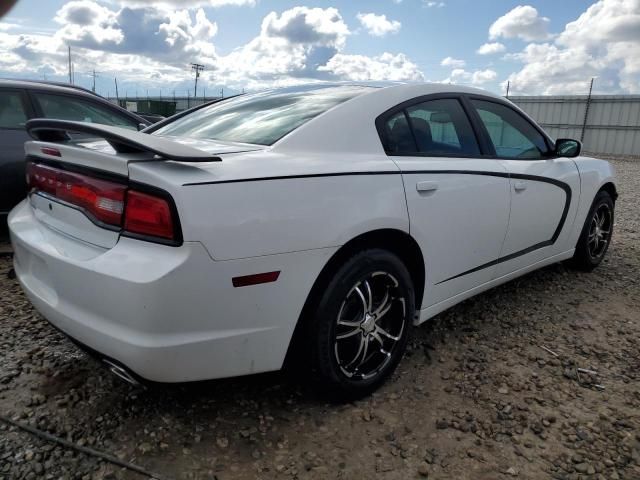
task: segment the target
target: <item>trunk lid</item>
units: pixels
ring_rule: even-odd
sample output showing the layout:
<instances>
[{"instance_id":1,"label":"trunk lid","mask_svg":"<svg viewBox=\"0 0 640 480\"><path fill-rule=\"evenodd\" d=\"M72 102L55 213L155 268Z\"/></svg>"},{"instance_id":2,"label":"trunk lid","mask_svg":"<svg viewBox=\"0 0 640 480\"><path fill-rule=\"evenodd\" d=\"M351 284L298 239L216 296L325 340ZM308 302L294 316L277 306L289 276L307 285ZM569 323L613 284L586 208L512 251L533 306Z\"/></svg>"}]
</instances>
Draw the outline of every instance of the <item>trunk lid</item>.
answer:
<instances>
[{"instance_id":1,"label":"trunk lid","mask_svg":"<svg viewBox=\"0 0 640 480\"><path fill-rule=\"evenodd\" d=\"M75 239L107 249L114 247L121 235L130 233L125 231L125 207L134 190L144 189L137 201L140 206L149 200L147 192L167 201L161 213L173 215L173 222L179 227L179 221L173 200L167 192L153 192L155 185L139 187L130 185L130 164L146 162L164 163L168 160L209 165L222 160L216 155L257 150L265 147L251 145L190 139L161 137L112 127L51 120L33 120L26 127L35 139L24 144L27 160L37 167L30 169L32 191L28 197L37 219L48 227ZM100 139L70 141L65 132L76 132L87 133ZM144 221L145 209L138 209L138 221ZM114 217L110 216L109 209L122 215ZM163 243L176 244L172 241Z\"/></svg>"}]
</instances>

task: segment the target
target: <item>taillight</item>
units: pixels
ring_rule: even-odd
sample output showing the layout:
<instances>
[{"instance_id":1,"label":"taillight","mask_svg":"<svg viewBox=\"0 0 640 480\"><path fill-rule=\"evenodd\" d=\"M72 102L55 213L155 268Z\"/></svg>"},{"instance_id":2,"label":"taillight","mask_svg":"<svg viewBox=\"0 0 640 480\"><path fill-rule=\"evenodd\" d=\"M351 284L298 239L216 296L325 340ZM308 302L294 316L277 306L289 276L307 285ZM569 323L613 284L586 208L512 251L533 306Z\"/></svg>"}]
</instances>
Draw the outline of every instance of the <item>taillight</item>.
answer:
<instances>
[{"instance_id":1,"label":"taillight","mask_svg":"<svg viewBox=\"0 0 640 480\"><path fill-rule=\"evenodd\" d=\"M27 167L27 180L30 188L46 193L70 204L80 208L100 222L115 227L120 227L122 223L126 186L115 182L94 178L81 174L58 169L41 164L29 163Z\"/></svg>"},{"instance_id":2,"label":"taillight","mask_svg":"<svg viewBox=\"0 0 640 480\"><path fill-rule=\"evenodd\" d=\"M166 199L150 194L144 193L134 190L128 190L127 197L124 227L125 231L140 235L161 238L171 240L175 239L173 219L171 209L169 203Z\"/></svg>"},{"instance_id":3,"label":"taillight","mask_svg":"<svg viewBox=\"0 0 640 480\"><path fill-rule=\"evenodd\" d=\"M97 224L152 241L155 239L163 243L177 244L179 237L177 220L174 216L171 202L164 195L155 195L153 191L143 192L129 188L126 184L115 181L100 179L38 163L28 162L26 178L30 190L44 193L63 201L82 210Z\"/></svg>"}]
</instances>

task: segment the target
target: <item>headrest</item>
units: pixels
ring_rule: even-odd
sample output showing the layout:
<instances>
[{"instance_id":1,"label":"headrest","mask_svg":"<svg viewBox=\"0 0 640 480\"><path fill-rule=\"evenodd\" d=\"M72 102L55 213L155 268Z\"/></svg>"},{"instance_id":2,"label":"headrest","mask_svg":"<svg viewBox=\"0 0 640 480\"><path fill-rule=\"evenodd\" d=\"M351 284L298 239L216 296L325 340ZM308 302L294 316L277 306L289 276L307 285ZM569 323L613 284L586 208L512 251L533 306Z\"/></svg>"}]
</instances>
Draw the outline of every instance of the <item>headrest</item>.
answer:
<instances>
[{"instance_id":1,"label":"headrest","mask_svg":"<svg viewBox=\"0 0 640 480\"><path fill-rule=\"evenodd\" d=\"M421 118L412 117L411 122L413 126L416 139L419 147L428 147L432 141L432 137L431 128L428 122Z\"/></svg>"},{"instance_id":2,"label":"headrest","mask_svg":"<svg viewBox=\"0 0 640 480\"><path fill-rule=\"evenodd\" d=\"M415 144L405 117L401 117L396 120L390 132L390 149L397 152L410 152L415 150Z\"/></svg>"}]
</instances>

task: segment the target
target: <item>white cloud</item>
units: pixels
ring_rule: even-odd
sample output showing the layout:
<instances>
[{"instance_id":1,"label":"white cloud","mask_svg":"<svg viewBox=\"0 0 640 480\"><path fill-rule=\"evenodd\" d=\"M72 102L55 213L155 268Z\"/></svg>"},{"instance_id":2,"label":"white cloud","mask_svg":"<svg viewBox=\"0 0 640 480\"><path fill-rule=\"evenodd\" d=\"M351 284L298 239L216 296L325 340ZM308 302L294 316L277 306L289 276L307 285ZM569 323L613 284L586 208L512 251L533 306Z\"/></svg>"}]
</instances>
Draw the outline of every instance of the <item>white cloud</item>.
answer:
<instances>
[{"instance_id":1,"label":"white cloud","mask_svg":"<svg viewBox=\"0 0 640 480\"><path fill-rule=\"evenodd\" d=\"M471 79L472 84L477 85L481 85L488 82L495 80L497 76L496 72L490 69L483 70L478 70L473 72Z\"/></svg>"},{"instance_id":2,"label":"white cloud","mask_svg":"<svg viewBox=\"0 0 640 480\"><path fill-rule=\"evenodd\" d=\"M20 25L15 23L5 22L0 22L0 31L7 31L15 29L20 27Z\"/></svg>"},{"instance_id":3,"label":"white cloud","mask_svg":"<svg viewBox=\"0 0 640 480\"><path fill-rule=\"evenodd\" d=\"M230 82L238 84L245 81L254 87L267 85L274 80L280 80L286 76L302 79L318 77L318 67L324 65L345 46L350 31L336 8L323 9L319 8L296 7L285 11L280 15L272 11L264 18L259 35L245 45L236 49L227 56L219 57L214 65L216 77L226 78Z\"/></svg>"},{"instance_id":4,"label":"white cloud","mask_svg":"<svg viewBox=\"0 0 640 480\"><path fill-rule=\"evenodd\" d=\"M326 65L319 68L320 71L328 72L340 78L358 81L380 81L384 80L393 81L424 81L424 76L417 66L413 63L403 54L393 54L385 52L381 55L374 57L359 55L338 54L332 57Z\"/></svg>"},{"instance_id":5,"label":"white cloud","mask_svg":"<svg viewBox=\"0 0 640 480\"><path fill-rule=\"evenodd\" d=\"M442 66L450 67L455 68L460 68L465 66L466 62L463 60L454 58L449 56L443 59L440 64Z\"/></svg>"},{"instance_id":6,"label":"white cloud","mask_svg":"<svg viewBox=\"0 0 640 480\"><path fill-rule=\"evenodd\" d=\"M315 44L337 48L342 48L350 31L336 8L329 8L325 9L319 8L295 7L283 12L280 16L275 12L269 13L263 21L261 35L266 37L281 38L293 44Z\"/></svg>"},{"instance_id":7,"label":"white cloud","mask_svg":"<svg viewBox=\"0 0 640 480\"><path fill-rule=\"evenodd\" d=\"M398 33L401 27L401 22L394 20L388 20L385 14L379 15L372 13L358 13L357 18L361 25L366 29L368 33L374 36L384 36L390 33Z\"/></svg>"},{"instance_id":8,"label":"white cloud","mask_svg":"<svg viewBox=\"0 0 640 480\"><path fill-rule=\"evenodd\" d=\"M499 42L493 42L489 43L485 43L478 48L477 53L481 55L487 55L499 53L504 52L506 49L505 45Z\"/></svg>"},{"instance_id":9,"label":"white cloud","mask_svg":"<svg viewBox=\"0 0 640 480\"><path fill-rule=\"evenodd\" d=\"M550 20L546 17L539 16L538 12L534 7L527 5L523 6L521 5L516 7L495 21L490 27L489 32L489 36L491 40L495 40L501 37L508 38L519 38L526 41L537 41L549 38L548 27Z\"/></svg>"},{"instance_id":10,"label":"white cloud","mask_svg":"<svg viewBox=\"0 0 640 480\"><path fill-rule=\"evenodd\" d=\"M600 0L593 4L575 21L568 23L553 43L530 44L521 53L510 56L521 61L524 65L521 70L512 74L508 77L513 92L522 94L537 93L553 94L586 93L591 76L598 76L594 88L602 92L615 93L636 92L640 91L640 0Z\"/></svg>"},{"instance_id":11,"label":"white cloud","mask_svg":"<svg viewBox=\"0 0 640 480\"><path fill-rule=\"evenodd\" d=\"M424 5L429 8L441 8L445 6L446 4L445 2L441 1L430 1L424 0Z\"/></svg>"},{"instance_id":12,"label":"white cloud","mask_svg":"<svg viewBox=\"0 0 640 480\"><path fill-rule=\"evenodd\" d=\"M217 24L209 20L202 8L187 10L173 10L167 7L122 7L116 11L91 0L75 0L65 4L57 13L54 20L62 26L52 37L59 43L106 53L121 54L143 55L175 66L184 64L188 57L195 57L202 61L212 61L216 55L211 39L217 34Z\"/></svg>"},{"instance_id":13,"label":"white cloud","mask_svg":"<svg viewBox=\"0 0 640 480\"><path fill-rule=\"evenodd\" d=\"M280 12L271 12L264 17L258 33L253 39L224 55L218 53L214 45L219 25L201 8L173 8L166 3L161 6L119 5L88 0L72 0L61 7L54 18L59 27L50 34L15 34L7 28L0 29L0 72L16 76L33 76L65 79L67 71L67 45L71 45L76 72L87 72L97 68L103 77L117 76L122 92L138 84L141 90L162 88L166 91L177 88L183 92L194 80L188 63L195 61L206 65L201 80L203 86L221 85L238 90L325 80L423 80L422 71L402 53L385 53L375 56L345 54L347 40L351 32L337 9L296 7Z\"/></svg>"},{"instance_id":14,"label":"white cloud","mask_svg":"<svg viewBox=\"0 0 640 480\"><path fill-rule=\"evenodd\" d=\"M205 6L216 8L226 6L248 6L252 7L256 5L257 0L120 0L120 3L124 5L143 6L164 6L186 8L190 7Z\"/></svg>"},{"instance_id":15,"label":"white cloud","mask_svg":"<svg viewBox=\"0 0 640 480\"><path fill-rule=\"evenodd\" d=\"M403 54L384 53L378 56L350 55L343 53L350 31L337 9L333 8L322 9L318 8L296 7L278 14L271 12L263 21L260 34L248 43L224 57L219 57L215 67L214 77L223 78L232 85L247 85L250 89L271 85L284 85L319 80L418 80L423 78L419 68Z\"/></svg>"},{"instance_id":16,"label":"white cloud","mask_svg":"<svg viewBox=\"0 0 640 480\"><path fill-rule=\"evenodd\" d=\"M490 69L472 71L474 72L467 71L461 68L452 69L451 75L446 79L442 83L469 84L479 86L497 79L497 73Z\"/></svg>"}]
</instances>

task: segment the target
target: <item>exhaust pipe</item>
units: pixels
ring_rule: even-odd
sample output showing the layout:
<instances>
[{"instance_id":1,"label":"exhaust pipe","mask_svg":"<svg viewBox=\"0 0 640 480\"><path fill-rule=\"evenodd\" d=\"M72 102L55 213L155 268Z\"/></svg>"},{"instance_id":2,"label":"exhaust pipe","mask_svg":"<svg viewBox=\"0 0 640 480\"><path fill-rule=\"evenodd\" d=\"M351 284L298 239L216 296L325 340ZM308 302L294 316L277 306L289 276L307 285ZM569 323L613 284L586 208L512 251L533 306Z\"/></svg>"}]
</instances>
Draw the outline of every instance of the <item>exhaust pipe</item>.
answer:
<instances>
[{"instance_id":1,"label":"exhaust pipe","mask_svg":"<svg viewBox=\"0 0 640 480\"><path fill-rule=\"evenodd\" d=\"M122 380L132 385L138 387L143 385L137 380L124 368L104 358L103 361L106 364L109 371Z\"/></svg>"}]
</instances>

